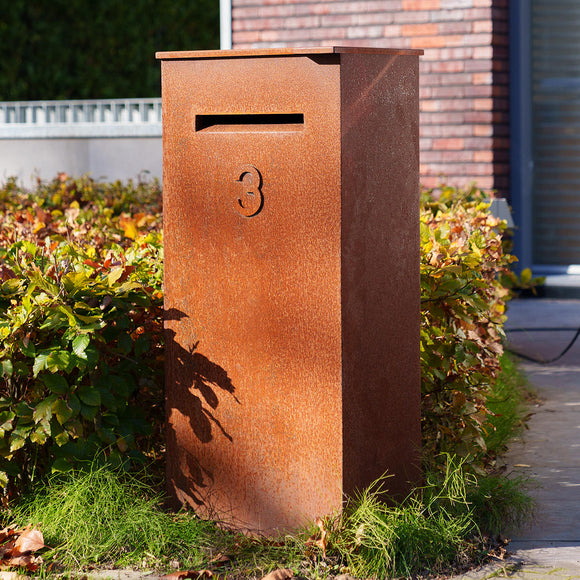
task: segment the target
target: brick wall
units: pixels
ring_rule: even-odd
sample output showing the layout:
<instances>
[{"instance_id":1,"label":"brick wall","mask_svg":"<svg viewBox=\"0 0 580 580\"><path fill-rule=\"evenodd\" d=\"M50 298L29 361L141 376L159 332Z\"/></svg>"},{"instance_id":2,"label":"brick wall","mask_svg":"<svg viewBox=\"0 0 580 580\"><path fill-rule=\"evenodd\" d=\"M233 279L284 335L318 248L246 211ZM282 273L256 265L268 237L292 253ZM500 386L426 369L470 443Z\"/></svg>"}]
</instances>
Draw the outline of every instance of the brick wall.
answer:
<instances>
[{"instance_id":1,"label":"brick wall","mask_svg":"<svg viewBox=\"0 0 580 580\"><path fill-rule=\"evenodd\" d=\"M307 0L232 0L232 32L233 48L246 48L332 45L341 46L351 45L425 49L425 55L421 59L421 182L430 188L444 181L456 185L465 185L472 182L485 189L497 189L500 194L507 195L509 184L509 141L508 0L335 0L329 1Z\"/></svg>"}]
</instances>

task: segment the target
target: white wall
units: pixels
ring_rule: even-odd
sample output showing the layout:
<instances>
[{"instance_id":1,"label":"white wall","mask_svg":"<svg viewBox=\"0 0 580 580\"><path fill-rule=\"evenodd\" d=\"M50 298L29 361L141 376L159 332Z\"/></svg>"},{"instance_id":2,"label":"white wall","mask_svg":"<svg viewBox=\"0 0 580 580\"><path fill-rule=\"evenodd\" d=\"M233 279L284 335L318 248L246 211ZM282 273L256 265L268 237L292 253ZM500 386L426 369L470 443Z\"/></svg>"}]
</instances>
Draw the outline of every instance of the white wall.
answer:
<instances>
[{"instance_id":1,"label":"white wall","mask_svg":"<svg viewBox=\"0 0 580 580\"><path fill-rule=\"evenodd\" d=\"M25 187L32 187L38 177L44 180L52 180L60 171L76 177L89 173L95 179L108 181L134 179L142 172L147 171L150 177L162 178L162 141L160 137L136 138L87 138L65 139L0 139L0 182L4 183L9 177L16 177L19 183Z\"/></svg>"},{"instance_id":2,"label":"white wall","mask_svg":"<svg viewBox=\"0 0 580 580\"><path fill-rule=\"evenodd\" d=\"M159 99L134 99L128 100L94 101L57 101L13 103L0 103L0 182L4 183L9 177L15 177L23 187L33 187L37 179L50 180L62 171L76 177L89 173L95 179L108 181L136 179L145 171L150 178L162 178L161 103Z\"/></svg>"}]
</instances>

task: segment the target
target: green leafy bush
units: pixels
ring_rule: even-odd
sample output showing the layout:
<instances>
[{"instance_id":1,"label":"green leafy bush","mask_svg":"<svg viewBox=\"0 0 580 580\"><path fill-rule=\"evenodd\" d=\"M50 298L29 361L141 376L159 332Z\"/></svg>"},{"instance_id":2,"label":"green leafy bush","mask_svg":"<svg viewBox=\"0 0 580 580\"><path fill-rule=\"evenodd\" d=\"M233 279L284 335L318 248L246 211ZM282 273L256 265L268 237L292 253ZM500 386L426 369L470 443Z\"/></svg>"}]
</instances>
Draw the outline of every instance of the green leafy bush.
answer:
<instances>
[{"instance_id":1,"label":"green leafy bush","mask_svg":"<svg viewBox=\"0 0 580 580\"><path fill-rule=\"evenodd\" d=\"M436 195L434 191L424 192L421 216L421 286L422 306L421 329L422 419L424 455L432 460L444 452L466 457L476 470L482 467L486 453L485 434L494 428L487 402L490 387L496 379L500 368L499 359L503 351L505 303L511 293L500 281L515 259L504 251L503 238L507 225L491 215L483 194L474 188L465 192L446 187Z\"/></svg>"},{"instance_id":2,"label":"green leafy bush","mask_svg":"<svg viewBox=\"0 0 580 580\"><path fill-rule=\"evenodd\" d=\"M162 430L163 413L159 412L162 390L162 271L161 192L158 182L99 184L88 178L72 179L63 173L49 183L39 183L34 192L23 191L10 179L0 191L0 466L0 484L21 487L35 474L73 467L106 446L110 461L137 456L149 445L147 434ZM421 217L421 282L422 308L421 335L423 455L436 463L443 453L459 454L475 469L483 468L486 458L485 436L494 428L488 403L489 389L497 377L502 346L505 303L510 293L502 284L513 258L504 251L505 224L490 216L482 194L474 188L464 193L452 188L424 193Z\"/></svg>"},{"instance_id":3,"label":"green leafy bush","mask_svg":"<svg viewBox=\"0 0 580 580\"><path fill-rule=\"evenodd\" d=\"M138 459L150 444L145 438L160 428L162 389L162 234L153 230L139 233L139 224L160 223L157 217L130 213L130 201L139 198L131 184L124 189L117 183L104 195L87 179L75 181L62 176L33 196L15 190L12 182L0 194L3 203L0 236L0 486L21 491L35 474L72 469L81 461L89 461L104 447L108 461L119 463L128 458Z\"/></svg>"},{"instance_id":4,"label":"green leafy bush","mask_svg":"<svg viewBox=\"0 0 580 580\"><path fill-rule=\"evenodd\" d=\"M154 97L160 95L160 65L155 59L155 51L176 50L219 49L219 0L134 0L130 2L120 2L116 0L101 0L89 3L85 0L12 0L3 3L0 12L0 49L11 56L0 63L0 100L92 99L106 98Z\"/></svg>"}]
</instances>

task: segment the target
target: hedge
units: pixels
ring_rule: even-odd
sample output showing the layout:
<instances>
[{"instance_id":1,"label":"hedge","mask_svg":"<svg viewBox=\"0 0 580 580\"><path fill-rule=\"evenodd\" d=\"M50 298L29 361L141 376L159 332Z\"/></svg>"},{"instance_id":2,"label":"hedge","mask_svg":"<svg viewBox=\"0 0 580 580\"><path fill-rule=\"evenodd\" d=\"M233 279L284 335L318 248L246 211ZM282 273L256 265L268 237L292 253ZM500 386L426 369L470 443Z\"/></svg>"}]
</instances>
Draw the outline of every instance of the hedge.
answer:
<instances>
[{"instance_id":1,"label":"hedge","mask_svg":"<svg viewBox=\"0 0 580 580\"><path fill-rule=\"evenodd\" d=\"M162 250L161 194L158 182L143 184L99 184L88 178L72 179L62 173L50 183L40 183L34 192L25 192L10 179L0 191L0 485L11 493L19 493L35 477L76 467L95 456L117 463L144 461L151 450L162 446L163 417ZM487 454L482 434L492 426L486 402L488 392L499 370L508 289L500 282L514 258L503 251L505 224L490 216L482 192L445 189L424 193L421 214L421 302L422 423L424 455L434 466L445 453L460 455L476 470L484 467Z\"/></svg>"}]
</instances>

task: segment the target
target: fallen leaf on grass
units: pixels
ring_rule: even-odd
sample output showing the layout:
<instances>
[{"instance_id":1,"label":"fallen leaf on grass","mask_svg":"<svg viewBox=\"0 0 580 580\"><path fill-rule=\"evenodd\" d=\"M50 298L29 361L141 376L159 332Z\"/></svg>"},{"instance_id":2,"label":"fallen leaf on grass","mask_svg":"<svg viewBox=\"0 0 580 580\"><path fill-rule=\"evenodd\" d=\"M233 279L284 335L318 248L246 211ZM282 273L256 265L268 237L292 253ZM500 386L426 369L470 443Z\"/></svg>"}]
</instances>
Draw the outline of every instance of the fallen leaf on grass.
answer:
<instances>
[{"instance_id":1,"label":"fallen leaf on grass","mask_svg":"<svg viewBox=\"0 0 580 580\"><path fill-rule=\"evenodd\" d=\"M320 518L316 518L316 523L320 531L320 538L317 539L315 536L310 537L306 543L311 546L314 545L320 548L322 551L323 558L326 558L326 554L327 542L326 538L327 534L327 530L325 529L324 522Z\"/></svg>"},{"instance_id":2,"label":"fallen leaf on grass","mask_svg":"<svg viewBox=\"0 0 580 580\"><path fill-rule=\"evenodd\" d=\"M32 528L29 526L19 530L13 525L0 531L0 540L3 544L0 547L0 569L19 567L17 568L25 568L29 571L36 571L42 562L42 558L33 555L33 552L37 551L45 546L43 536L39 529Z\"/></svg>"},{"instance_id":3,"label":"fallen leaf on grass","mask_svg":"<svg viewBox=\"0 0 580 580\"><path fill-rule=\"evenodd\" d=\"M265 576L260 580L286 580L293 577L295 575L291 569L276 569Z\"/></svg>"},{"instance_id":4,"label":"fallen leaf on grass","mask_svg":"<svg viewBox=\"0 0 580 580\"><path fill-rule=\"evenodd\" d=\"M20 535L14 545L14 555L25 555L23 554L34 552L45 547L43 536L39 529L27 527Z\"/></svg>"}]
</instances>

